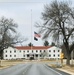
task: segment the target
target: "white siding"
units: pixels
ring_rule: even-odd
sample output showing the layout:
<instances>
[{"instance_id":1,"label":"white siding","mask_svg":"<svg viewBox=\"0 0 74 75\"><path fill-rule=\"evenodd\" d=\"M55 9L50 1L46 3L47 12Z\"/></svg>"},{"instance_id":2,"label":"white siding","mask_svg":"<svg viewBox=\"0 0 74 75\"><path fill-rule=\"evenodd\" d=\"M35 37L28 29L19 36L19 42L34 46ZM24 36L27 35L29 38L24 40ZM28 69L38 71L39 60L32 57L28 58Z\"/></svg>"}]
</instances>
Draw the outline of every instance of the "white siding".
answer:
<instances>
[{"instance_id":1,"label":"white siding","mask_svg":"<svg viewBox=\"0 0 74 75\"><path fill-rule=\"evenodd\" d=\"M60 55L62 50L61 49L54 46L52 47L47 50L49 60L51 58L55 58L53 59L57 58L60 58ZM55 53L54 51L55 49ZM58 51L59 49L59 53ZM49 55L50 55L50 56L49 57ZM55 56L54 57L54 55L55 55Z\"/></svg>"},{"instance_id":2,"label":"white siding","mask_svg":"<svg viewBox=\"0 0 74 75\"><path fill-rule=\"evenodd\" d=\"M45 53L43 48L43 50L19 50L15 48L9 47L9 48L4 50L4 59L21 59L22 58L29 59L31 57L27 57L27 55L34 54L34 58L37 59L42 58L41 54L44 53L47 55L43 57L45 57L50 58L48 59L52 58L56 59L54 58L60 58L61 49L54 46L50 48L46 50L45 49ZM50 49L50 53L49 51ZM55 53L54 51L55 49ZM59 53L58 51L59 49ZM36 57L36 55L37 55L37 56ZM49 55L50 55L50 56L49 57ZM55 55L55 56L54 57L54 55ZM59 56L58 57L58 55L59 55Z\"/></svg>"}]
</instances>

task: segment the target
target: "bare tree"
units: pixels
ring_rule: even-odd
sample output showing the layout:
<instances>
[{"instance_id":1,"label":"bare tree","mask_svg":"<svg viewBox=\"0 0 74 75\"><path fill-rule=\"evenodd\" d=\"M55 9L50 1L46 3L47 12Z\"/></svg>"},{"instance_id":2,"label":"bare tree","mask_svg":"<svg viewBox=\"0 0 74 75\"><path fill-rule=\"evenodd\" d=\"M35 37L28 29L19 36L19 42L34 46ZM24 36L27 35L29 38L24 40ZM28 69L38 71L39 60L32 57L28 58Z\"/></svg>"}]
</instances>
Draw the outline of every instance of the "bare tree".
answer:
<instances>
[{"instance_id":1,"label":"bare tree","mask_svg":"<svg viewBox=\"0 0 74 75\"><path fill-rule=\"evenodd\" d=\"M9 46L13 47L15 45L13 44L20 43L21 43L27 39L22 39L17 35L16 28L19 26L12 20L14 19L8 19L4 17L3 16L0 20L0 56L2 60L3 58L3 50L9 47Z\"/></svg>"},{"instance_id":2,"label":"bare tree","mask_svg":"<svg viewBox=\"0 0 74 75\"><path fill-rule=\"evenodd\" d=\"M38 27L40 27L40 33L43 33L45 35L43 37L44 39L49 37L49 35L53 35L51 36L58 41L60 39L61 36L62 38L62 40L61 40L63 43L66 49L65 48L66 52L65 50L67 56L67 60L66 64L69 65L70 65L70 61L71 53L74 49L74 11L72 7L66 2L57 2L57 0L53 1L50 5L48 4L47 3L44 7L44 11L42 13L42 18L44 22L41 26L38 22L36 25ZM59 39L58 38L59 36Z\"/></svg>"},{"instance_id":3,"label":"bare tree","mask_svg":"<svg viewBox=\"0 0 74 75\"><path fill-rule=\"evenodd\" d=\"M45 52L41 52L41 54L42 58L47 57L47 51L45 49Z\"/></svg>"}]
</instances>

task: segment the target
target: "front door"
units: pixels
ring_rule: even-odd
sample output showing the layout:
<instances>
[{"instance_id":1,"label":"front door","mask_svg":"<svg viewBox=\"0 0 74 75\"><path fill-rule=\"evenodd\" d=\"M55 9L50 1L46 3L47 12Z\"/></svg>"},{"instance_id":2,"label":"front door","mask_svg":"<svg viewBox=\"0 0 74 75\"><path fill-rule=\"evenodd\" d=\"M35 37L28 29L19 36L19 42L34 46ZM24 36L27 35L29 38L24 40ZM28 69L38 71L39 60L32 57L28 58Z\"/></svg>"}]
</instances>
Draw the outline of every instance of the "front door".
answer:
<instances>
[{"instance_id":1,"label":"front door","mask_svg":"<svg viewBox=\"0 0 74 75\"><path fill-rule=\"evenodd\" d=\"M34 60L34 54L33 54L31 55L30 56L30 60Z\"/></svg>"}]
</instances>

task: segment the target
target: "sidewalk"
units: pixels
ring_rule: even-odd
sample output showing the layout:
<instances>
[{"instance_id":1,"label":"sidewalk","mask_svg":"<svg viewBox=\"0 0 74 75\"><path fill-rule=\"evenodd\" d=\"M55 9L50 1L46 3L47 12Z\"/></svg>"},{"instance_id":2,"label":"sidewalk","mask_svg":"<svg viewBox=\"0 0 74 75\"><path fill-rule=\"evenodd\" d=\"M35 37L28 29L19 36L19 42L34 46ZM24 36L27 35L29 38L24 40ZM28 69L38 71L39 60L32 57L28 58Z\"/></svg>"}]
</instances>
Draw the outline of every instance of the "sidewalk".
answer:
<instances>
[{"instance_id":1,"label":"sidewalk","mask_svg":"<svg viewBox=\"0 0 74 75\"><path fill-rule=\"evenodd\" d=\"M74 75L74 65L73 66L67 66L66 64L66 60L64 60L63 65L65 65L61 68L59 68L57 69L68 73L72 75ZM70 64L72 64L72 61L70 59ZM73 59L73 64L74 64L74 60Z\"/></svg>"},{"instance_id":2,"label":"sidewalk","mask_svg":"<svg viewBox=\"0 0 74 75\"><path fill-rule=\"evenodd\" d=\"M68 73L68 72L72 75L74 75L74 59L73 61L71 60L70 59L70 64L73 64L73 66L67 66L66 64L66 60L64 60L64 65L66 65L62 67L62 70Z\"/></svg>"},{"instance_id":3,"label":"sidewalk","mask_svg":"<svg viewBox=\"0 0 74 75\"><path fill-rule=\"evenodd\" d=\"M71 68L67 69L68 68L65 69L61 68L57 68L57 69L70 74L73 75L74 75L74 72L71 70L74 70L74 69Z\"/></svg>"},{"instance_id":4,"label":"sidewalk","mask_svg":"<svg viewBox=\"0 0 74 75\"><path fill-rule=\"evenodd\" d=\"M50 66L62 71L68 73L72 75L74 75L74 66L67 66L66 64L66 60L63 60L63 66L61 68L59 65L59 68L57 68L57 64L55 63L56 64L51 63L53 64L47 64ZM59 64L60 65L60 59L58 62ZM72 63L71 60L70 63ZM74 62L74 60L72 61ZM74 64L74 63L73 63L73 64Z\"/></svg>"}]
</instances>

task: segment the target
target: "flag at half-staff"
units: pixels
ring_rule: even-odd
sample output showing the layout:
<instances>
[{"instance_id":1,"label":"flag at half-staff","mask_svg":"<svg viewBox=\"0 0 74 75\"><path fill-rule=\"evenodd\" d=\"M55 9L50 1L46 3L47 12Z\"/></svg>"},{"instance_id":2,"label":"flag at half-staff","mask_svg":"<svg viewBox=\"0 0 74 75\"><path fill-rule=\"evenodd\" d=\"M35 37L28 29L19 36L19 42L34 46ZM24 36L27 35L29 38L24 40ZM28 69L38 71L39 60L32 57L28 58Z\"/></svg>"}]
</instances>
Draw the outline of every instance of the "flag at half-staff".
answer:
<instances>
[{"instance_id":1,"label":"flag at half-staff","mask_svg":"<svg viewBox=\"0 0 74 75\"><path fill-rule=\"evenodd\" d=\"M35 32L34 33L34 40L38 41L38 38L42 37L41 36L39 33Z\"/></svg>"}]
</instances>

